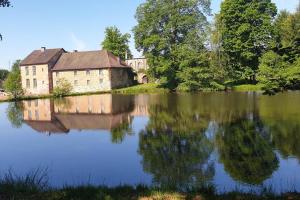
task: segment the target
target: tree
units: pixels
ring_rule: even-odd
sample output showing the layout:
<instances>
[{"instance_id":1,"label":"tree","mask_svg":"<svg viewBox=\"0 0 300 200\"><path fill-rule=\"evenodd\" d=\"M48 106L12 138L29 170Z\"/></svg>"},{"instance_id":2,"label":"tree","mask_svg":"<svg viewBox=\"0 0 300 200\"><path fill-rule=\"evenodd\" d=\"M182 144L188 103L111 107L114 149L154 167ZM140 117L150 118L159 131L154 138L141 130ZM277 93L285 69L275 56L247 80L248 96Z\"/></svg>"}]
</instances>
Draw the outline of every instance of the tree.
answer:
<instances>
[{"instance_id":1,"label":"tree","mask_svg":"<svg viewBox=\"0 0 300 200\"><path fill-rule=\"evenodd\" d=\"M130 34L126 33L127 34L122 34L118 28L114 26L110 27L107 27L105 31L105 38L103 42L102 43L102 48L112 52L114 55L119 56L122 60L126 59L126 55L127 53L127 58L132 58L132 55L128 45L130 37L131 37Z\"/></svg>"},{"instance_id":2,"label":"tree","mask_svg":"<svg viewBox=\"0 0 300 200\"><path fill-rule=\"evenodd\" d=\"M281 12L277 17L275 22L275 26L279 39L280 46L278 52L280 55L284 56L285 60L291 63L295 61L300 55L300 3L297 10L295 13L290 13L286 11L281 11Z\"/></svg>"},{"instance_id":3,"label":"tree","mask_svg":"<svg viewBox=\"0 0 300 200\"><path fill-rule=\"evenodd\" d=\"M58 82L56 86L53 90L53 95L56 97L62 97L67 95L71 93L72 89L73 89L71 84L65 79L64 78L60 78L57 82Z\"/></svg>"},{"instance_id":4,"label":"tree","mask_svg":"<svg viewBox=\"0 0 300 200\"><path fill-rule=\"evenodd\" d=\"M8 70L0 69L0 80L2 80L2 81L6 79L9 73L9 71Z\"/></svg>"},{"instance_id":5,"label":"tree","mask_svg":"<svg viewBox=\"0 0 300 200\"><path fill-rule=\"evenodd\" d=\"M178 77L181 72L187 68L196 68L207 67L205 61L203 61L199 55L205 51L205 42L207 37L205 33L208 24L206 17L210 12L210 1L202 0L179 0L175 1L163 0L148 0L139 6L136 13L136 17L138 24L133 30L137 49L142 52L147 57L149 66L149 73L152 77L160 79L161 85L174 90L179 84L184 82L186 78Z\"/></svg>"},{"instance_id":6,"label":"tree","mask_svg":"<svg viewBox=\"0 0 300 200\"><path fill-rule=\"evenodd\" d=\"M255 74L259 64L259 59L263 53L267 51L276 45L276 36L274 27L272 22L277 12L276 5L269 0L224 0L221 5L220 18L222 25L221 29L222 45L224 51L229 57L229 63L235 72L235 79L250 79L253 81L255 78Z\"/></svg>"},{"instance_id":7,"label":"tree","mask_svg":"<svg viewBox=\"0 0 300 200\"><path fill-rule=\"evenodd\" d=\"M272 51L268 51L270 52L265 53L260 60L260 63L258 73L258 81L263 84L263 88L261 88L267 92L265 93L271 94L275 93L281 90L285 87L285 80L283 75L283 71L286 67L285 66L286 64L281 56Z\"/></svg>"},{"instance_id":8,"label":"tree","mask_svg":"<svg viewBox=\"0 0 300 200\"><path fill-rule=\"evenodd\" d=\"M21 78L20 67L19 69L20 60L18 60L13 64L12 69L7 78L4 82L4 87L6 91L10 93L13 97L15 99L16 99L23 95L23 91L22 87Z\"/></svg>"}]
</instances>

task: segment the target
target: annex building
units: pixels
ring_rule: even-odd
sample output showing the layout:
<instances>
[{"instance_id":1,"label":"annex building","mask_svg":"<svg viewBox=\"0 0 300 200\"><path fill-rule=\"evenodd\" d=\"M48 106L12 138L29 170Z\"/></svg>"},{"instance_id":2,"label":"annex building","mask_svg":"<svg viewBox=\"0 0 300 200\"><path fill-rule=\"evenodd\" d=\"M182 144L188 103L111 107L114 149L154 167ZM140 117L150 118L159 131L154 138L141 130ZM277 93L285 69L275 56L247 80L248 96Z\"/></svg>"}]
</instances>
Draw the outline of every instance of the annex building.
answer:
<instances>
[{"instance_id":1,"label":"annex building","mask_svg":"<svg viewBox=\"0 0 300 200\"><path fill-rule=\"evenodd\" d=\"M69 52L65 51L63 48L49 49L43 47L39 50L35 50L24 59L20 64L22 86L26 95L41 95L50 94L56 86L60 79L66 79L72 86L72 92L77 93L107 91L118 88L126 87L132 85L134 80L134 74L131 67L128 65L118 57L106 50L77 52L79 51Z\"/></svg>"}]
</instances>

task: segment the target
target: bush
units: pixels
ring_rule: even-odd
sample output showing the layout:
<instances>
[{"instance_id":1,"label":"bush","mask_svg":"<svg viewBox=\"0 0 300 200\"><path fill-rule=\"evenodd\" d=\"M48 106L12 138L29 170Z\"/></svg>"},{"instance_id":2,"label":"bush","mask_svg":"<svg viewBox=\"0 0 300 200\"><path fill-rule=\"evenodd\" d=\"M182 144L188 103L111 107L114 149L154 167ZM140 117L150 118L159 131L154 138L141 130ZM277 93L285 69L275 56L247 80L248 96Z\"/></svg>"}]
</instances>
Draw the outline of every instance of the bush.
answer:
<instances>
[{"instance_id":1,"label":"bush","mask_svg":"<svg viewBox=\"0 0 300 200\"><path fill-rule=\"evenodd\" d=\"M66 79L62 78L57 81L57 84L53 91L53 95L56 97L62 97L67 95L71 93L72 89L73 89L72 86Z\"/></svg>"},{"instance_id":2,"label":"bush","mask_svg":"<svg viewBox=\"0 0 300 200\"><path fill-rule=\"evenodd\" d=\"M285 78L282 71L286 70L286 64L281 56L272 51L268 51L270 52L265 53L260 60L260 63L258 72L258 76L257 78L259 82L263 85L262 89L267 93L268 93L272 94L284 89L286 83Z\"/></svg>"}]
</instances>

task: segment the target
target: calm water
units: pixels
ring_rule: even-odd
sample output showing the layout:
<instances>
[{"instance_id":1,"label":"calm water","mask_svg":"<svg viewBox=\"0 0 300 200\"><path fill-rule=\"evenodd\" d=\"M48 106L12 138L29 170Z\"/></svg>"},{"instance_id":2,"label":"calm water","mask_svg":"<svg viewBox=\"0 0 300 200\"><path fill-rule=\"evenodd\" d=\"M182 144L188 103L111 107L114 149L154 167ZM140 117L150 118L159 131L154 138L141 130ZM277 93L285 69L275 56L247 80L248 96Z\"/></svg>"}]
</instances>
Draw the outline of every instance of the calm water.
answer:
<instances>
[{"instance_id":1,"label":"calm water","mask_svg":"<svg viewBox=\"0 0 300 200\"><path fill-rule=\"evenodd\" d=\"M117 186L121 184L135 185L140 184L152 185L170 188L184 189L206 185L214 185L219 193L237 189L245 191L253 190L258 191L266 187L270 187L277 192L296 190L300 192L300 93L285 93L270 97L254 93L207 93L199 94L137 95L136 96L107 94L90 96L72 97L59 100L41 100L25 101L19 104L13 103L0 103L0 173L4 173L11 169L17 174L22 175L38 168L47 168L50 184L55 187L66 185L94 184L99 185Z\"/></svg>"}]
</instances>

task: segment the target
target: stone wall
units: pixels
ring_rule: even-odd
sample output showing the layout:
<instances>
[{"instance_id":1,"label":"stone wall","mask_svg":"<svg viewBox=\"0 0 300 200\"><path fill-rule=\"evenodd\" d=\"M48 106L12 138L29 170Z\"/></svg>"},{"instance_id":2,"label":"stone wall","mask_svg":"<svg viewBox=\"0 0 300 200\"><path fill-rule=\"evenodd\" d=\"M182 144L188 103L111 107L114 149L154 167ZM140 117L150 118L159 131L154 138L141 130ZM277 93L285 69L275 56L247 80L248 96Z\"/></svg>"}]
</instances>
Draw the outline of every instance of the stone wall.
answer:
<instances>
[{"instance_id":1,"label":"stone wall","mask_svg":"<svg viewBox=\"0 0 300 200\"><path fill-rule=\"evenodd\" d=\"M87 70L65 71L60 71L54 72L52 73L53 81L53 85L55 89L58 80L62 78L67 80L73 87L73 91L71 91L77 93L92 92L103 91L107 91L111 90L111 84L109 70L107 69L98 69L94 70Z\"/></svg>"},{"instance_id":2,"label":"stone wall","mask_svg":"<svg viewBox=\"0 0 300 200\"><path fill-rule=\"evenodd\" d=\"M44 65L22 66L20 67L21 75L22 88L24 89L26 95L38 95L49 94L49 84L50 86L49 79L49 75L48 70L49 72L48 65L46 64ZM34 76L33 70L34 66L36 68L36 72ZM36 87L34 87L34 79L35 79L37 83ZM27 80L28 80L30 84L28 88L27 86ZM29 72L27 75L26 69L28 69L28 73Z\"/></svg>"}]
</instances>

